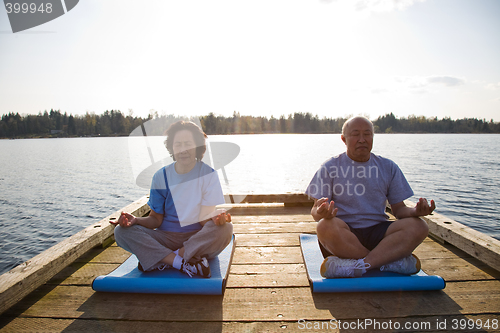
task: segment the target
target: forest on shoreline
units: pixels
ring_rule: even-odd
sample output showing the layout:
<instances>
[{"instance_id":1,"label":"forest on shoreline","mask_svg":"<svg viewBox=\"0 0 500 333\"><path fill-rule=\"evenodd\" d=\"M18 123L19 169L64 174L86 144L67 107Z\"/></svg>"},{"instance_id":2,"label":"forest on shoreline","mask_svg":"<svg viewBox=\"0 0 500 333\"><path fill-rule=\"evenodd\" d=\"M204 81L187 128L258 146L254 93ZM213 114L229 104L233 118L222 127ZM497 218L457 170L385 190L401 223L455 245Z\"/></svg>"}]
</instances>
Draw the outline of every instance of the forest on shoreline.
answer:
<instances>
[{"instance_id":1,"label":"forest on shoreline","mask_svg":"<svg viewBox=\"0 0 500 333\"><path fill-rule=\"evenodd\" d=\"M155 111L146 118L134 116L131 111L127 116L118 110L106 111L100 115L88 112L84 115L75 115L63 113L59 110L52 110L34 115L22 115L11 113L3 115L0 122L0 138L80 137L85 136L126 136L142 124L152 119L163 120L166 124L185 118L173 115L159 115ZM310 113L295 113L277 118L271 116L270 118L241 115L235 111L232 117L218 116L211 113L205 116L198 116L204 131L208 134L252 134L275 133L341 133L341 128L347 117L330 118L326 117L320 118ZM410 116L403 118L399 118L390 113L373 120L376 133L500 133L500 123L483 119L469 118L452 120L451 118L429 118L422 116Z\"/></svg>"}]
</instances>

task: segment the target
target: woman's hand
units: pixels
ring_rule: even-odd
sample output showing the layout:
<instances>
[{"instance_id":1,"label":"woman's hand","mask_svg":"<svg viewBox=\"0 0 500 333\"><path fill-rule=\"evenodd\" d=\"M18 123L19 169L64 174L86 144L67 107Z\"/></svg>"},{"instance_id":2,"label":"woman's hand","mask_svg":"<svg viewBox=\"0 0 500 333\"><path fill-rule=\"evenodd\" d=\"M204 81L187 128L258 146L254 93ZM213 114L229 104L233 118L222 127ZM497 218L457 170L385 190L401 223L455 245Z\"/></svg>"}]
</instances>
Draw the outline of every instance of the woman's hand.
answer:
<instances>
[{"instance_id":1,"label":"woman's hand","mask_svg":"<svg viewBox=\"0 0 500 333\"><path fill-rule=\"evenodd\" d=\"M200 223L203 227L208 221L213 220L214 224L219 226L229 222L231 222L231 214L227 213L225 209L215 209L215 206L203 206L201 207L200 216Z\"/></svg>"},{"instance_id":2,"label":"woman's hand","mask_svg":"<svg viewBox=\"0 0 500 333\"><path fill-rule=\"evenodd\" d=\"M137 224L137 218L134 216L130 214L125 212L121 212L119 219L116 221L108 221L112 224L115 225L119 225L124 228L129 227L135 224Z\"/></svg>"},{"instance_id":3,"label":"woman's hand","mask_svg":"<svg viewBox=\"0 0 500 333\"><path fill-rule=\"evenodd\" d=\"M213 217L212 218L212 222L213 220L214 224L219 226L223 225L227 222L231 222L231 215L225 211L224 211Z\"/></svg>"}]
</instances>

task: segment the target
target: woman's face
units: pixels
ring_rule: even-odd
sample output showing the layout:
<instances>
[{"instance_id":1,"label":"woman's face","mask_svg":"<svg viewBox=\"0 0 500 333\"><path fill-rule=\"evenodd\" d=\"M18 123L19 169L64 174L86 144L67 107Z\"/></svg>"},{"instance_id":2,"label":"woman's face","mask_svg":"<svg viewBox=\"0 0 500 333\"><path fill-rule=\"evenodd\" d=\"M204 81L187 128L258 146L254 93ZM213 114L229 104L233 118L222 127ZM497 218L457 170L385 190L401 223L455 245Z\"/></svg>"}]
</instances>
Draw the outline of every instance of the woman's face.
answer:
<instances>
[{"instance_id":1,"label":"woman's face","mask_svg":"<svg viewBox=\"0 0 500 333\"><path fill-rule=\"evenodd\" d=\"M192 133L188 130L180 130L175 134L173 142L173 149L174 155L176 162L180 164L181 167L194 167L196 160L196 144Z\"/></svg>"}]
</instances>

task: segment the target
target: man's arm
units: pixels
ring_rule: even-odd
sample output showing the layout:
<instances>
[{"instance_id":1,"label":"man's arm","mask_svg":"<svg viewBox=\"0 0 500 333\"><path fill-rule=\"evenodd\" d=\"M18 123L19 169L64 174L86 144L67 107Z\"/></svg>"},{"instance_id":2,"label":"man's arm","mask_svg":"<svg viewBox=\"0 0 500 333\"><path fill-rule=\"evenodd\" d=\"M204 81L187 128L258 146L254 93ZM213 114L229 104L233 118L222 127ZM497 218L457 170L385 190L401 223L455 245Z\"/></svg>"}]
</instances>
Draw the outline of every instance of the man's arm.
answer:
<instances>
[{"instance_id":1,"label":"man's arm","mask_svg":"<svg viewBox=\"0 0 500 333\"><path fill-rule=\"evenodd\" d=\"M314 204L311 210L311 214L315 221L319 221L324 218L334 218L336 215L338 210L339 209L334 207L334 203L332 200L329 204L328 202L328 198L322 197L324 198L318 199L314 199Z\"/></svg>"},{"instance_id":2,"label":"man's arm","mask_svg":"<svg viewBox=\"0 0 500 333\"><path fill-rule=\"evenodd\" d=\"M392 212L394 216L398 219L409 217L414 217L425 216L431 214L435 208L435 203L432 199L430 206L425 198L420 198L415 207L410 207L406 206L404 202L401 202L391 205Z\"/></svg>"}]
</instances>

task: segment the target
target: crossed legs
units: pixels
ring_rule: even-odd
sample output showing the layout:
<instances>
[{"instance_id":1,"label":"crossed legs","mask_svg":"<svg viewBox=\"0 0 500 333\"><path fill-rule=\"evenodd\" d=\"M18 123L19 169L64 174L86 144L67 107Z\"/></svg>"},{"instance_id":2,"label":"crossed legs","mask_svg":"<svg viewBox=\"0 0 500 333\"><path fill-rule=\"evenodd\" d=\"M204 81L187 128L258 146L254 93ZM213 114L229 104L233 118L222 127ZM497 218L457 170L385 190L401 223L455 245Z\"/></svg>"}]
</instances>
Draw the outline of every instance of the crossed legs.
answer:
<instances>
[{"instance_id":1,"label":"crossed legs","mask_svg":"<svg viewBox=\"0 0 500 333\"><path fill-rule=\"evenodd\" d=\"M148 270L157 266L162 263L172 265L176 255L172 250L179 249L178 254L184 259L189 262L191 258L199 258L206 255L209 259L218 255L227 245L231 241L233 229L232 223L227 223L222 226L215 225L212 220L204 225L202 229L196 232L184 233L172 233L150 229L137 225L126 228L117 226L114 231L116 241L119 246L136 255L144 269Z\"/></svg>"},{"instance_id":2,"label":"crossed legs","mask_svg":"<svg viewBox=\"0 0 500 333\"><path fill-rule=\"evenodd\" d=\"M318 222L317 229L318 238L322 245L330 252L339 258L358 259L364 258L364 262L370 265L370 269L377 268L381 266L410 255L413 251L428 235L428 226L422 219L413 217L400 219L393 222L388 228L383 238L375 248L371 251L362 245L357 236L353 233L345 222L335 216L333 219L323 219Z\"/></svg>"}]
</instances>

